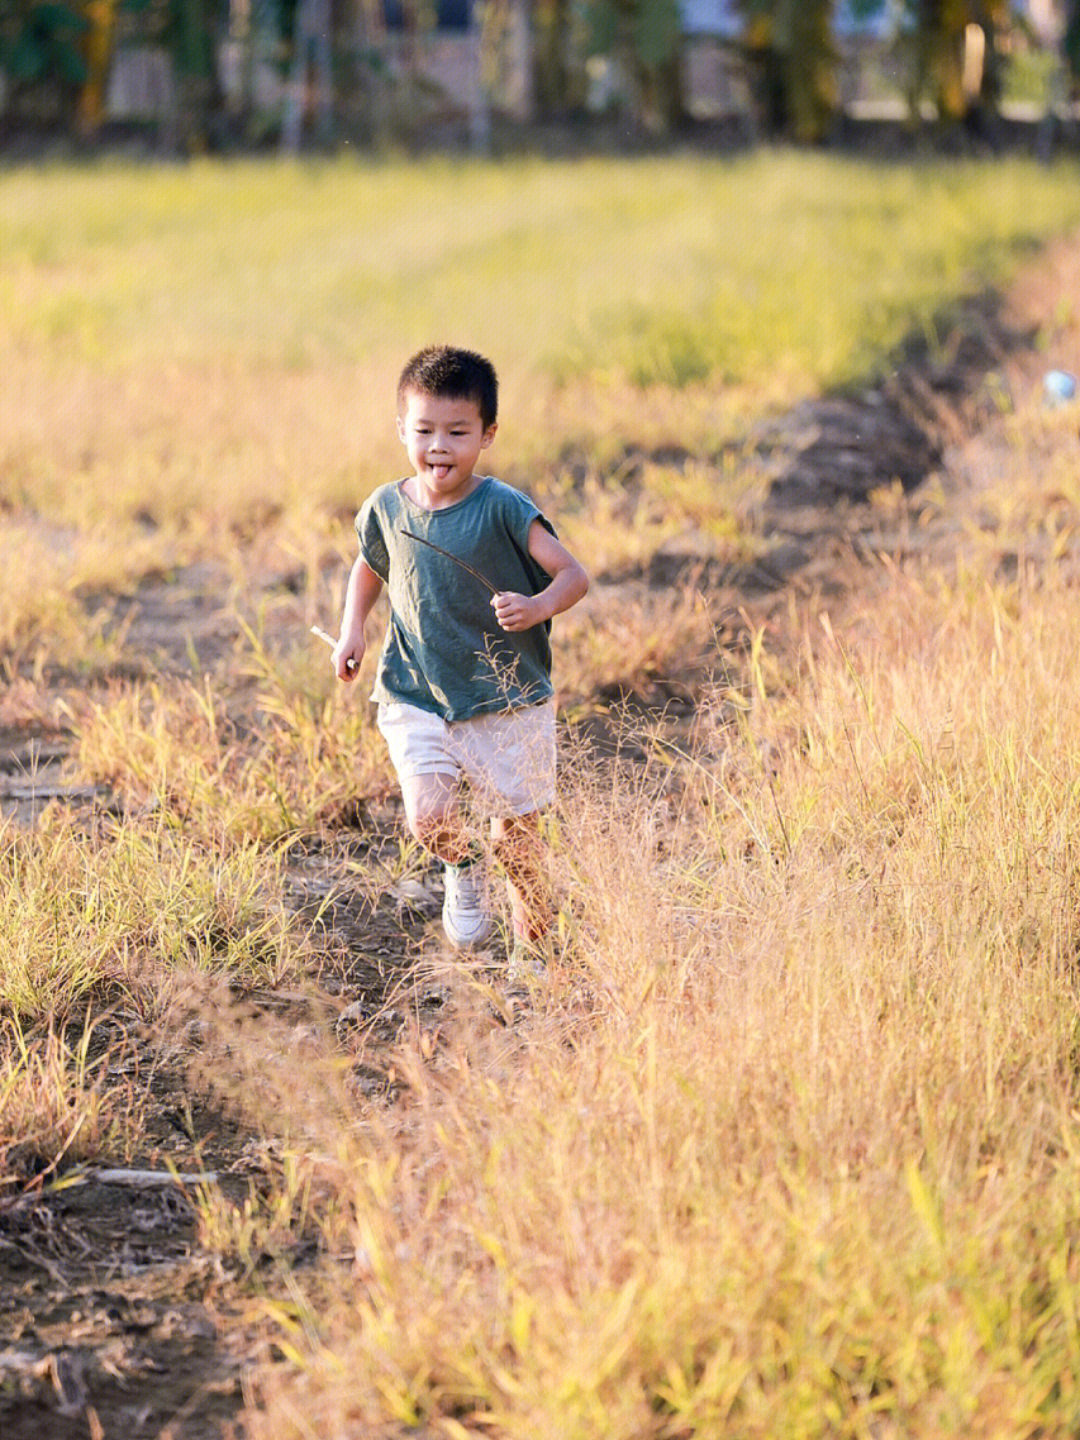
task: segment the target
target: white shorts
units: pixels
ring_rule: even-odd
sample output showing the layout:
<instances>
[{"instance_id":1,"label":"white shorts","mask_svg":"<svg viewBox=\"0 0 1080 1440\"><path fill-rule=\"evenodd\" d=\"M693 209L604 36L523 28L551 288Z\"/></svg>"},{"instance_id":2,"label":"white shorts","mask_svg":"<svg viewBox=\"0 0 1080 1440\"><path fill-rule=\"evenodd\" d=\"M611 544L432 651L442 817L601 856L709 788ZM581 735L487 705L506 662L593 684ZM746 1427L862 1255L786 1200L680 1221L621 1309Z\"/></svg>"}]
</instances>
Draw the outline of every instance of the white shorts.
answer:
<instances>
[{"instance_id":1,"label":"white shorts","mask_svg":"<svg viewBox=\"0 0 1080 1440\"><path fill-rule=\"evenodd\" d=\"M552 698L542 703L450 722L433 713L396 700L379 702L377 724L387 742L391 759L400 781L426 775L439 775L467 781L482 807L492 814L523 815L548 808L555 797L555 703Z\"/></svg>"}]
</instances>

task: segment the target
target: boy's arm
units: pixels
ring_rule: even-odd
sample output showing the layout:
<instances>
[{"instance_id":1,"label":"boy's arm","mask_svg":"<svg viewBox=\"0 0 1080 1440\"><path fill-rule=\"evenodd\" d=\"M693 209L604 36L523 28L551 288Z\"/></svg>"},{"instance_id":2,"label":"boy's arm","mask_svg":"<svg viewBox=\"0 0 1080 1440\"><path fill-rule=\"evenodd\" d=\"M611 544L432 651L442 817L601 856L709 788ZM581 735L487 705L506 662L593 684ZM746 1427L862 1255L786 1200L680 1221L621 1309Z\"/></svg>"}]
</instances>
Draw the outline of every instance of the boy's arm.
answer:
<instances>
[{"instance_id":1,"label":"boy's arm","mask_svg":"<svg viewBox=\"0 0 1080 1440\"><path fill-rule=\"evenodd\" d=\"M381 591L383 582L359 555L352 567L348 581L339 638L333 654L333 663L338 679L348 682L356 678L366 648L364 632L366 620Z\"/></svg>"},{"instance_id":2,"label":"boy's arm","mask_svg":"<svg viewBox=\"0 0 1080 1440\"><path fill-rule=\"evenodd\" d=\"M500 627L509 632L525 631L568 609L580 600L588 590L589 581L585 570L575 558L538 519L534 519L528 532L527 545L530 556L552 577L548 586L532 597L512 592L501 592L493 597L492 602Z\"/></svg>"}]
</instances>

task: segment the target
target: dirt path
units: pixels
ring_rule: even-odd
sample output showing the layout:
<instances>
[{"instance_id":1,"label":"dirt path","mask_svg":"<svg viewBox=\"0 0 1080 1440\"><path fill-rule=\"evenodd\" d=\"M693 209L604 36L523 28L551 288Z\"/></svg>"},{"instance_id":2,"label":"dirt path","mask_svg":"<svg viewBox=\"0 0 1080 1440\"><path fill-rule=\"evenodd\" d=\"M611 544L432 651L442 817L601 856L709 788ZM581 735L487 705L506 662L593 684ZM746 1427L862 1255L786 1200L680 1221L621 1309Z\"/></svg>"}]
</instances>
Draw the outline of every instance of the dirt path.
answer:
<instances>
[{"instance_id":1,"label":"dirt path","mask_svg":"<svg viewBox=\"0 0 1080 1440\"><path fill-rule=\"evenodd\" d=\"M185 1440L219 1435L241 1405L240 1375L246 1330L211 1259L198 1255L190 1205L183 1191L171 1186L148 1190L92 1181L0 1217L0 1431L7 1440L48 1440L87 1435L169 1436Z\"/></svg>"},{"instance_id":2,"label":"dirt path","mask_svg":"<svg viewBox=\"0 0 1080 1440\"><path fill-rule=\"evenodd\" d=\"M144 1187L87 1176L81 1185L0 1206L0 1434L7 1440L57 1440L86 1435L209 1440L236 1422L242 1408L242 1374L256 1341L237 1285L198 1245L189 1186ZM1005 300L990 296L968 306L938 353L913 348L889 379L860 394L805 402L751 438L771 475L761 554L752 565L722 566L687 543L660 551L635 572L598 577L592 603L610 604L623 587L663 588L691 576L721 611L735 615L747 603L782 627L790 589L836 606L868 580L858 558L911 543L910 512L898 519L866 503L871 492L896 481L913 498L932 475L952 500L919 534L918 544L946 555L1001 439L1001 396L1029 394L1050 364L1078 369L1077 334L1059 336L1063 351L1035 350L1059 294L1080 294L1080 242L1054 247ZM392 1096L393 1078L379 1061L380 1049L406 1026L436 1025L452 999L449 986L415 966L425 929L439 914L437 885L422 878L390 888L375 909L336 900L322 917L328 942L359 959L319 978L341 1042L357 1052L356 1085L367 1096ZM211 567L196 564L169 581L144 584L133 599L126 649L149 666L179 673L229 649L237 641L236 620L217 598L228 591ZM150 1163L215 1171L225 1192L240 1198L262 1162L254 1142L210 1109L193 1109L183 1077L160 1071ZM65 784L61 769L71 738L60 725L42 722L39 706L0 730L0 810L28 824L52 798L91 805L109 797ZM313 850L293 863L286 899L298 913L325 905L341 857ZM262 1002L277 1015L292 1002L269 994ZM691 698L696 676L676 677Z\"/></svg>"}]
</instances>

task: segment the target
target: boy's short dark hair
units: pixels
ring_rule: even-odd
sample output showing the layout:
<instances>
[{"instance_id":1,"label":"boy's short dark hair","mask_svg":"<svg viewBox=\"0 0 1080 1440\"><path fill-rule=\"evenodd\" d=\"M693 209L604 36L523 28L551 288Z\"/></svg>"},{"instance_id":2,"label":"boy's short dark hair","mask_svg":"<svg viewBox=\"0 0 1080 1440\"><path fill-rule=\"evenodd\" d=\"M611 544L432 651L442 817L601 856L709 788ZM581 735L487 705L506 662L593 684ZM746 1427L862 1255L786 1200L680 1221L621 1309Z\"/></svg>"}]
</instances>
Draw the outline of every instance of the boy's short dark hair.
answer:
<instances>
[{"instance_id":1,"label":"boy's short dark hair","mask_svg":"<svg viewBox=\"0 0 1080 1440\"><path fill-rule=\"evenodd\" d=\"M498 407L498 381L494 366L484 357L469 350L448 346L430 346L416 353L406 364L399 379L397 393L399 411L403 409L407 393L411 391L444 399L467 399L476 403L485 431L496 422Z\"/></svg>"}]
</instances>

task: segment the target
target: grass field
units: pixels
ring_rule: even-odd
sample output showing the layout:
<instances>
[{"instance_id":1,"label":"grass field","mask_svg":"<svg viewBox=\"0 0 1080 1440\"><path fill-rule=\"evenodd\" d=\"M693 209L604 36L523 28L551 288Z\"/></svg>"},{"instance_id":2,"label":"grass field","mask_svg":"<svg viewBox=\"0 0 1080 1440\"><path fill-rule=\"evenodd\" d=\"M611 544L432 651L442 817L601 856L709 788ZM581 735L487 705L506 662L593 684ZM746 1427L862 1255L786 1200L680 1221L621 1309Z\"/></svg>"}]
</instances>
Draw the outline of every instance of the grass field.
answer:
<instances>
[{"instance_id":1,"label":"grass field","mask_svg":"<svg viewBox=\"0 0 1080 1440\"><path fill-rule=\"evenodd\" d=\"M909 168L782 153L731 161L691 158L481 166L434 161L424 166L333 164L14 170L0 178L0 505L10 517L0 544L0 641L21 656L69 646L88 626L78 595L123 587L192 553L235 553L235 544L276 520L284 547L316 558L370 488L401 464L386 399L404 354L440 335L488 350L499 359L505 409L496 462L508 479L556 493L584 467L597 503L617 508L622 496L602 495L628 450L681 448L706 457L744 432L749 420L824 387L872 379L911 334L940 345L960 298L1001 281L1039 239L1080 220L1075 169L1009 160L991 166L935 164ZM705 505L727 523L746 486L738 474L735 497L718 497L713 482ZM605 531L588 513L573 535L581 545ZM661 477L660 508L670 513L670 484ZM610 563L602 546L587 561Z\"/></svg>"},{"instance_id":2,"label":"grass field","mask_svg":"<svg viewBox=\"0 0 1080 1440\"><path fill-rule=\"evenodd\" d=\"M1039 246L1080 225L1077 167L1025 163L888 165L779 152L743 158L542 163L49 169L0 171L0 726L5 740L56 738L76 798L52 803L31 826L0 821L0 1217L14 1229L82 1166L260 1159L196 1193L202 1293L251 1348L242 1401L255 1440L400 1436L588 1440L1074 1436L1080 1423L1080 1098L1076 964L1080 939L1077 408L1044 409L1032 373L1080 358L1077 245L1041 287ZM338 693L306 627L336 621L356 503L399 466L392 384L409 349L436 337L479 346L501 364L505 412L492 468L538 493L601 583L557 629L568 763L551 837L563 960L525 1009L512 1007L492 969L447 961L423 920L431 869L398 835L385 759L362 695ZM961 302L1020 275L1034 352L1002 357L983 388L979 433L943 414L954 452L945 478L906 498L890 480L827 538L860 532L831 577L746 605L738 632L721 631L706 581L646 584L650 562L688 534L708 561L750 563L767 540L761 457L741 443L754 424L828 388L875 385L917 338L933 363L950 358ZM615 706L618 687L648 699L671 681L692 697L679 726ZM350 1032L334 1022L362 965L382 977L381 1011ZM18 1421L16 1381L0 1335L0 1423ZM175 645L166 629L197 626L208 604L231 623ZM201 1114L227 1115L239 1138L199 1140ZM162 1140L163 1086L188 1141ZM614 762L592 744L596 722L623 742Z\"/></svg>"},{"instance_id":3,"label":"grass field","mask_svg":"<svg viewBox=\"0 0 1080 1440\"><path fill-rule=\"evenodd\" d=\"M572 446L605 460L638 442L713 447L752 414L821 387L866 380L914 330L933 341L960 296L998 282L1041 237L1080 219L1075 170L1009 160L990 166L887 167L784 153L732 161L699 159L403 166L241 164L158 170L18 171L0 175L0 358L4 369L2 498L84 524L87 495L96 514L191 520L206 511L208 482L224 519L243 518L255 504L352 503L399 460L386 411L387 380L407 353L441 335L497 354L505 391L503 463L535 477Z\"/></svg>"}]
</instances>

